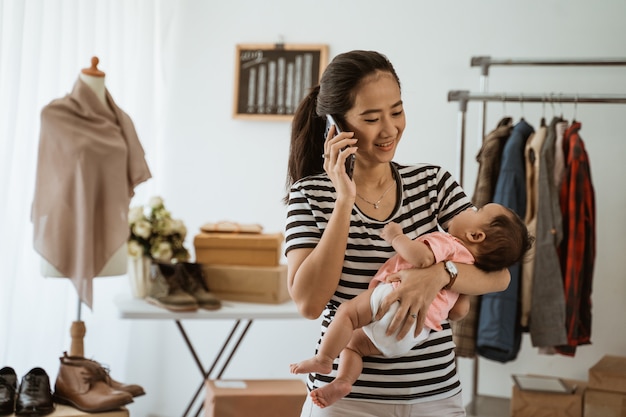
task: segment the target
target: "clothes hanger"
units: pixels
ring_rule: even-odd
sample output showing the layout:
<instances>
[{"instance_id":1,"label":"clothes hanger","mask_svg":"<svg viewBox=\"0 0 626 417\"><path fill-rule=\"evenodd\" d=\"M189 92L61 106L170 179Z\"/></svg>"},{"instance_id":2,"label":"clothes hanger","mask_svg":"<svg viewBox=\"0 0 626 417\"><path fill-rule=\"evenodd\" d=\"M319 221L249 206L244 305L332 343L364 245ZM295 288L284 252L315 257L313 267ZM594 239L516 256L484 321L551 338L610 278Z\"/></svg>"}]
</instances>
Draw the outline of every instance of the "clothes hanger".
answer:
<instances>
[{"instance_id":1,"label":"clothes hanger","mask_svg":"<svg viewBox=\"0 0 626 417\"><path fill-rule=\"evenodd\" d=\"M560 121L563 122L569 122L564 117L563 105L562 100L560 104L561 110ZM560 96L562 95L560 92Z\"/></svg>"},{"instance_id":2,"label":"clothes hanger","mask_svg":"<svg viewBox=\"0 0 626 417\"><path fill-rule=\"evenodd\" d=\"M572 123L573 124L577 122L576 117L577 119L577 109L578 95L576 92L574 103L574 110L573 114Z\"/></svg>"},{"instance_id":3,"label":"clothes hanger","mask_svg":"<svg viewBox=\"0 0 626 417\"><path fill-rule=\"evenodd\" d=\"M540 122L540 126L542 127L546 127L545 108L545 99L546 99L545 95L542 95L542 116Z\"/></svg>"},{"instance_id":4,"label":"clothes hanger","mask_svg":"<svg viewBox=\"0 0 626 417\"><path fill-rule=\"evenodd\" d=\"M520 109L521 115L520 121L524 121L525 120L524 115L523 98L523 93L520 93L519 101L520 105Z\"/></svg>"}]
</instances>

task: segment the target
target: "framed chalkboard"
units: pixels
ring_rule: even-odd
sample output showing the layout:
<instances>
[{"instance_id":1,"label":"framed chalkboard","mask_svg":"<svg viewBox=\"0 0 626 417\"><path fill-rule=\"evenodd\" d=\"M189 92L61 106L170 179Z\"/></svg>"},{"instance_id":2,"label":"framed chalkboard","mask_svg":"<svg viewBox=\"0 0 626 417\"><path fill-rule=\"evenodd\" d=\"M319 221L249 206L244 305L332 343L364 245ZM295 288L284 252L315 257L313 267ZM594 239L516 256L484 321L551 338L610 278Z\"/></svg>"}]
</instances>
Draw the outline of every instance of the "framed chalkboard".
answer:
<instances>
[{"instance_id":1,"label":"framed chalkboard","mask_svg":"<svg viewBox=\"0 0 626 417\"><path fill-rule=\"evenodd\" d=\"M309 93L310 89L318 84L321 75L327 63L328 55L328 45L250 44L239 44L236 49L235 76L235 87L233 117L237 118L260 119L279 119L290 120L301 100Z\"/></svg>"}]
</instances>

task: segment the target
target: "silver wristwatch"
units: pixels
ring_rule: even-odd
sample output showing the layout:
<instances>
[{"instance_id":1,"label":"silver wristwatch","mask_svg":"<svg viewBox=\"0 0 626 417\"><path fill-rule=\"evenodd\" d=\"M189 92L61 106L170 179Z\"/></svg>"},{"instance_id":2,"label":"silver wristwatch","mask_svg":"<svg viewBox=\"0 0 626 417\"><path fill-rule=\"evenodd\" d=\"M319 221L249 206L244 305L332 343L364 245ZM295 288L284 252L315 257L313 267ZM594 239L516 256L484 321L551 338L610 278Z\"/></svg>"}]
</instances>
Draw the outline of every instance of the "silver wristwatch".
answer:
<instances>
[{"instance_id":1,"label":"silver wristwatch","mask_svg":"<svg viewBox=\"0 0 626 417\"><path fill-rule=\"evenodd\" d=\"M455 264L451 261L445 261L444 263L444 267L450 276L450 280L449 282L443 289L449 290L453 285L458 275L458 271Z\"/></svg>"}]
</instances>

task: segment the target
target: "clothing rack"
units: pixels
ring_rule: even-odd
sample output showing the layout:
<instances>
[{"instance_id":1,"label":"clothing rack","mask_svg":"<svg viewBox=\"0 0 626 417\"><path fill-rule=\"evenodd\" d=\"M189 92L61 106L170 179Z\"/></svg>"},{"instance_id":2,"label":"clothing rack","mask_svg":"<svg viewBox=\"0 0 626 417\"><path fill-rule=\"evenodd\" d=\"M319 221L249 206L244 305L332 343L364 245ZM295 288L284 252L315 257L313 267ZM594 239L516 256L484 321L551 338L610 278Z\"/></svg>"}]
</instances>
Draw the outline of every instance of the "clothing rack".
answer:
<instances>
[{"instance_id":1,"label":"clothing rack","mask_svg":"<svg viewBox=\"0 0 626 417\"><path fill-rule=\"evenodd\" d=\"M471 58L470 66L475 67L481 67L481 75L488 76L490 66L579 66L626 66L626 58L607 58L585 59L576 58L566 59L553 59L549 58L545 59L527 58L493 58L489 56L476 56Z\"/></svg>"},{"instance_id":2,"label":"clothing rack","mask_svg":"<svg viewBox=\"0 0 626 417\"><path fill-rule=\"evenodd\" d=\"M489 56L476 56L471 58L470 67L480 67L481 71L480 78L480 92L486 92L488 88L489 71L491 66L503 66L507 67L516 66L560 67L605 67L626 66L626 57L614 58L602 58L584 59L576 58L562 59L544 58L540 59L532 58L493 58ZM479 109L479 119L480 123L479 130L479 137L481 142L485 135L486 101Z\"/></svg>"},{"instance_id":3,"label":"clothing rack","mask_svg":"<svg viewBox=\"0 0 626 417\"><path fill-rule=\"evenodd\" d=\"M583 104L587 103L626 104L626 94L616 95L562 94L563 93L534 94L505 92L507 93L490 93L470 92L466 90L452 90L448 92L448 101L459 101L459 128L457 140L457 153L458 157L457 164L457 173L460 184L463 184L466 134L466 123L467 103L471 101L480 101L485 107L487 102L509 102L532 103L566 103ZM484 118L482 128L484 132ZM483 132L481 139L485 136Z\"/></svg>"},{"instance_id":4,"label":"clothing rack","mask_svg":"<svg viewBox=\"0 0 626 417\"><path fill-rule=\"evenodd\" d=\"M565 59L505 58L493 58L489 56L476 56L471 58L470 66L481 68L480 83L480 92L472 92L465 90L452 90L448 92L448 102L459 101L458 127L457 134L457 174L460 185L464 185L464 168L466 133L466 123L467 103L471 101L483 102L479 109L479 140L481 144L485 134L487 102L554 103L595 104L599 103L612 104L626 104L626 94L613 95L591 94L564 94L560 93L534 94L505 92L499 93L487 93L488 85L489 70L491 66L527 66L550 67L605 67L626 66L626 57L618 58ZM479 399L478 388L479 365L477 355L473 362L472 400L468 408L472 415L476 415L476 407Z\"/></svg>"}]
</instances>

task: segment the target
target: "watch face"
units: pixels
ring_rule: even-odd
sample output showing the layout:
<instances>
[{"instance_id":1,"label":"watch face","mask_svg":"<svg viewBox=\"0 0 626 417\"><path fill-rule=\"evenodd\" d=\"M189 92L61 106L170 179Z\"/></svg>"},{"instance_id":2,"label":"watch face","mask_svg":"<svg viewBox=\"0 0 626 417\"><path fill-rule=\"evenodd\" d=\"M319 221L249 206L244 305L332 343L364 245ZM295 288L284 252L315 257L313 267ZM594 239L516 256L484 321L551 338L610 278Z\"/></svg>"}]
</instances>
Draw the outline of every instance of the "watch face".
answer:
<instances>
[{"instance_id":1,"label":"watch face","mask_svg":"<svg viewBox=\"0 0 626 417\"><path fill-rule=\"evenodd\" d=\"M451 261L447 261L446 263L445 261L445 267L448 272L452 274L457 275L458 271L455 264L452 262Z\"/></svg>"}]
</instances>

